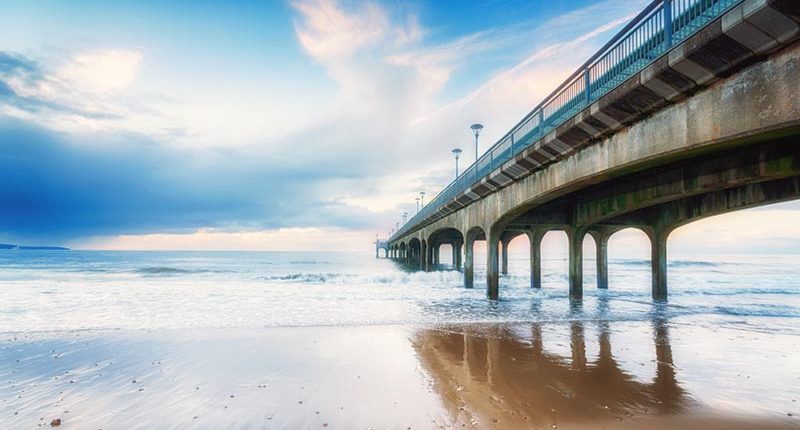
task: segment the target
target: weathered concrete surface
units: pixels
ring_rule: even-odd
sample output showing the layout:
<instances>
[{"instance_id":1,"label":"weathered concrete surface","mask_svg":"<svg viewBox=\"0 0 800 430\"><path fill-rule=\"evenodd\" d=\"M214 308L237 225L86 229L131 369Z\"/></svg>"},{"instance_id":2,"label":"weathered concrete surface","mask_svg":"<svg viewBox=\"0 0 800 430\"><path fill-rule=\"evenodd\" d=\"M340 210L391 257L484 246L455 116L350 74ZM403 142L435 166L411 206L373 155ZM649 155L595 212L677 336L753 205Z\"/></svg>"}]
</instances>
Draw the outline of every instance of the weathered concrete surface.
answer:
<instances>
[{"instance_id":1,"label":"weathered concrete surface","mask_svg":"<svg viewBox=\"0 0 800 430\"><path fill-rule=\"evenodd\" d=\"M729 34L737 32L739 38L752 29L752 23L741 17L757 21L758 15L744 7L731 15L668 56L666 65L654 64L612 93L609 100L618 100L642 85L661 88L662 103L648 98L649 116L643 116L644 107L629 117L637 120L625 127L621 117L604 107L622 112L620 102L599 101L577 116L560 132L564 133L582 121L592 123L599 118L616 125L612 134L597 133L589 145L583 141L573 146L576 150L526 176L519 176L500 187L493 183L485 184L478 199L462 207L450 206L452 212L400 238L394 238L393 243L408 243L410 239L427 240L444 230L460 232L465 252L465 285L472 286L472 243L483 238L488 239L487 274L487 294L494 299L498 295L499 245L510 228L519 231L518 220L531 216L533 210L547 204L552 209L535 215L538 221L529 225L566 230L571 243L579 244L594 225L642 208L728 188L744 186L748 181L761 182L783 179L797 175L796 169L766 169L761 177L688 183L676 179L669 185L669 175L660 167L695 159L711 160L727 150L763 143L767 144L800 134L800 43L780 44L796 36L797 24L792 15L780 15L791 22L780 21L783 27L764 30L764 21L757 26L763 43L752 42L749 55L730 49L719 55L720 40L733 40ZM716 56L729 56L727 63L711 71L712 78L701 79L708 86L693 94L682 92L677 96L658 83L670 76L669 88L681 86L675 70L699 72L708 69L696 54L707 51L703 42L717 45ZM654 298L666 296L666 239L668 232L651 228L646 231L653 241ZM622 196L619 189L604 189L604 185L620 187L621 178L645 178L653 171L652 189L634 191L640 195ZM571 296L579 299L582 285L581 247L576 245L571 252L570 274ZM782 7L786 11L793 7L769 1L771 10L753 9L768 15ZM538 286L537 263L531 258L532 286ZM597 192L596 202L591 195L575 197L588 188ZM516 161L529 160L530 153L522 152ZM751 167L770 166L751 159ZM632 225L642 225L641 219L629 219ZM576 197L584 206L573 205ZM561 139L555 131L551 139ZM756 50L761 57L751 57ZM742 7L755 2L747 0ZM695 91L698 83L692 80Z\"/></svg>"}]
</instances>

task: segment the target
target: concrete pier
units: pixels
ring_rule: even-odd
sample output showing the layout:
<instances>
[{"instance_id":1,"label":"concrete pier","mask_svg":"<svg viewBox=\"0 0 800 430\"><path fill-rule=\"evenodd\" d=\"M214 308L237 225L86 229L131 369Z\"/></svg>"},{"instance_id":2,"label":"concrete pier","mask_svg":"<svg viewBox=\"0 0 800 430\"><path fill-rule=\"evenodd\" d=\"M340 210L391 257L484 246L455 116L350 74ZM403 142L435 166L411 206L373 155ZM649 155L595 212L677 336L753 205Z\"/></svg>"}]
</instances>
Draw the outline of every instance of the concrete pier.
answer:
<instances>
[{"instance_id":1,"label":"concrete pier","mask_svg":"<svg viewBox=\"0 0 800 430\"><path fill-rule=\"evenodd\" d=\"M459 268L462 245L464 287L474 287L474 242L486 240L486 296L497 300L502 290L500 275L508 273L509 245L514 237L524 233L529 240L531 288L541 288L541 241L547 231L566 231L569 245L568 292L574 302L583 297L583 241L588 233L596 245L597 288L610 289L608 267L609 240L617 231L631 227L643 230L651 242L652 298L658 302L668 299L667 244L671 232L683 225L714 215L800 198L800 35L800 16L793 2L770 0L744 0L658 56L615 87L564 116L557 125L549 129L539 124L523 131L515 130L509 135L515 148L510 159L490 166L468 188L449 188L389 239L389 245L408 250L405 257L427 271L439 262L438 248L443 242L453 245L453 265Z\"/></svg>"}]
</instances>

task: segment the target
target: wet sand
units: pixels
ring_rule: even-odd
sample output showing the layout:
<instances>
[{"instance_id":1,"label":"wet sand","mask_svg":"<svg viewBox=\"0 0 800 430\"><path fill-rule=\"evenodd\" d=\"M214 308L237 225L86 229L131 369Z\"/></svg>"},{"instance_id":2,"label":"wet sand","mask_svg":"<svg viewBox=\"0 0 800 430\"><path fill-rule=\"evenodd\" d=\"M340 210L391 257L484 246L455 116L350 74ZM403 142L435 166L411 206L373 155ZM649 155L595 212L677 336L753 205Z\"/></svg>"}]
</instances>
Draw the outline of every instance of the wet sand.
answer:
<instances>
[{"instance_id":1,"label":"wet sand","mask_svg":"<svg viewBox=\"0 0 800 430\"><path fill-rule=\"evenodd\" d=\"M755 331L688 320L611 322L601 321L423 326L288 327L232 330L84 331L0 335L0 429L49 427L52 419L60 419L62 429L201 428L384 428L611 429L781 429L800 428L800 338L778 331Z\"/></svg>"}]
</instances>

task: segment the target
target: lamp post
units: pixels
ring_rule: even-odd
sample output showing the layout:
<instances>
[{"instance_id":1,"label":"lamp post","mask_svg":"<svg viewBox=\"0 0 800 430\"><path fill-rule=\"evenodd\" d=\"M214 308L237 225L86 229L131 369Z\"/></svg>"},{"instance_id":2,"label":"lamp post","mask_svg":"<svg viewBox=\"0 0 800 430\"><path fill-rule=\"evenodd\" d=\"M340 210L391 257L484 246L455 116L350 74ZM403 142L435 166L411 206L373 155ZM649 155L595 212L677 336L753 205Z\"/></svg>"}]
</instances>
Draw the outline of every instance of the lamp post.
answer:
<instances>
[{"instance_id":1,"label":"lamp post","mask_svg":"<svg viewBox=\"0 0 800 430\"><path fill-rule=\"evenodd\" d=\"M418 213L420 209L420 198L418 197L415 198L416 204L416 212Z\"/></svg>"},{"instance_id":2,"label":"lamp post","mask_svg":"<svg viewBox=\"0 0 800 430\"><path fill-rule=\"evenodd\" d=\"M403 224L406 224L407 220L408 213L406 212L404 212L402 216L403 222Z\"/></svg>"},{"instance_id":3,"label":"lamp post","mask_svg":"<svg viewBox=\"0 0 800 430\"><path fill-rule=\"evenodd\" d=\"M455 169L456 167L455 174L455 178L457 179L459 175L459 171L458 164L460 154L463 152L460 148L455 148L450 152L452 152L455 158Z\"/></svg>"},{"instance_id":4,"label":"lamp post","mask_svg":"<svg viewBox=\"0 0 800 430\"><path fill-rule=\"evenodd\" d=\"M478 158L478 138L481 131L484 127L482 124L477 123L470 126L471 130L472 130L475 137L475 161L477 164Z\"/></svg>"},{"instance_id":5,"label":"lamp post","mask_svg":"<svg viewBox=\"0 0 800 430\"><path fill-rule=\"evenodd\" d=\"M425 193L424 191L420 191L420 204L421 208L424 208L424 197Z\"/></svg>"}]
</instances>

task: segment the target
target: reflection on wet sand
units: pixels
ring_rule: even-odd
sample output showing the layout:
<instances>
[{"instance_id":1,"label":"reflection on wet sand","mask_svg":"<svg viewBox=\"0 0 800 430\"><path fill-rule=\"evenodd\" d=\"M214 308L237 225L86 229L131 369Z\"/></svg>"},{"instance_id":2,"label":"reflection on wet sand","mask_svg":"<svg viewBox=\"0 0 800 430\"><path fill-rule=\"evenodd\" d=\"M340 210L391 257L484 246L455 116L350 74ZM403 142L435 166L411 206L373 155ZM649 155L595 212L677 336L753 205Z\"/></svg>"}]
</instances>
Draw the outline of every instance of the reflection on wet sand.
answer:
<instances>
[{"instance_id":1,"label":"reflection on wet sand","mask_svg":"<svg viewBox=\"0 0 800 430\"><path fill-rule=\"evenodd\" d=\"M435 388L454 422L494 428L708 428L752 428L754 421L721 417L713 417L680 386L673 363L668 321L657 318L652 320L652 339L655 353L649 360L654 363L655 376L645 383L625 370L612 353L611 330L609 321L568 321L569 356L547 352L542 328L560 329L564 323L550 324L534 323L499 325L450 326L418 330L412 340L422 366L433 380ZM587 359L587 342L596 342L597 358ZM761 423L758 428L786 428L786 423ZM597 334L590 339L585 334L590 326ZM634 345L638 349L650 349L645 345Z\"/></svg>"},{"instance_id":2,"label":"reflection on wet sand","mask_svg":"<svg viewBox=\"0 0 800 430\"><path fill-rule=\"evenodd\" d=\"M546 352L543 346L542 325L538 323L530 324L530 337L521 337L517 326L498 326L446 329L425 329L418 332L414 343L422 363L435 380L445 404L453 415L472 422L487 421L522 424L526 422L534 426L557 424L562 416L575 423L627 416L634 414L675 413L685 406L688 400L676 381L671 359L668 331L665 325L658 325L655 331L657 377L649 384L641 383L621 370L611 353L610 334L606 323L600 323L599 358L591 363L587 361L583 322L570 323L571 357L562 357Z\"/></svg>"}]
</instances>

